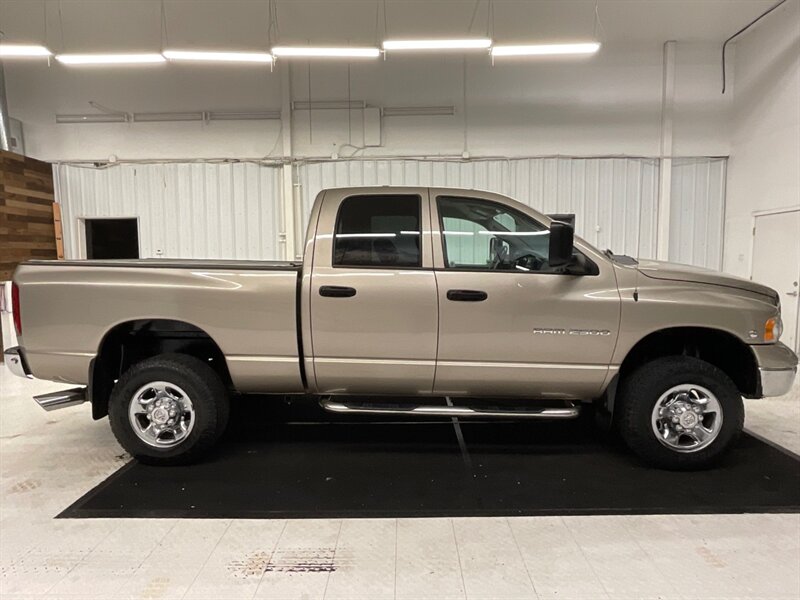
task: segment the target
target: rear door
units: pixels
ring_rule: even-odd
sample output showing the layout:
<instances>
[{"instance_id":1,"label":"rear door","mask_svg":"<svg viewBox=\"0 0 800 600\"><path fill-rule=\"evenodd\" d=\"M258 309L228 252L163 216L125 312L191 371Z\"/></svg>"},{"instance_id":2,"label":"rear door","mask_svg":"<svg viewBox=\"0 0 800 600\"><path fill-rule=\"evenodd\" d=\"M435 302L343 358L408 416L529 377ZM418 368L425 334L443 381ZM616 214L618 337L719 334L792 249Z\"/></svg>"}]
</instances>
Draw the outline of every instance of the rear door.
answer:
<instances>
[{"instance_id":1,"label":"rear door","mask_svg":"<svg viewBox=\"0 0 800 600\"><path fill-rule=\"evenodd\" d=\"M309 289L312 365L316 389L320 393L359 394L363 393L408 394L431 393L435 368L438 319L436 282L432 267L428 189L407 188L391 193L379 188L366 188L358 192L338 190L327 191L319 211Z\"/></svg>"},{"instance_id":2,"label":"rear door","mask_svg":"<svg viewBox=\"0 0 800 600\"><path fill-rule=\"evenodd\" d=\"M435 392L444 395L507 395L543 398L581 398L597 396L606 377L618 333L620 301L612 266L588 247L576 248L588 261L590 268L585 275L565 275L548 266L549 242L548 220L518 203L491 193L431 190L432 217L441 229L433 239L440 311L439 344Z\"/></svg>"}]
</instances>

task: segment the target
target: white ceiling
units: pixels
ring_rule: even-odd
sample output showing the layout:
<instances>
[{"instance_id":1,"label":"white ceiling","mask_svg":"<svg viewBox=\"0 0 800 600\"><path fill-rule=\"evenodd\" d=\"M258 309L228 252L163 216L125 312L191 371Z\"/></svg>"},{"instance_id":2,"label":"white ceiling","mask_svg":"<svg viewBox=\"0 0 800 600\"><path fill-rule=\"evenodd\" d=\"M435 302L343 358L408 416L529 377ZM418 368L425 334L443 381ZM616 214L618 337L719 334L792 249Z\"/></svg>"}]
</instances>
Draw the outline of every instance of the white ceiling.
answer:
<instances>
[{"instance_id":1,"label":"white ceiling","mask_svg":"<svg viewBox=\"0 0 800 600\"><path fill-rule=\"evenodd\" d=\"M484 35L487 31L488 0L479 0L471 32L469 28L476 0L385 0L386 32L383 23L383 0L276 0L279 30L278 43L373 44L387 37L397 38ZM161 46L161 2L157 0L0 0L0 26L8 42L46 43L54 52L159 50ZM720 42L773 4L775 0L599 0L599 12L603 27L600 40L609 43L660 43L666 40ZM178 47L255 49L267 47L268 0L165 0L168 46ZM493 38L498 42L530 42L592 39L594 26L594 0L494 0Z\"/></svg>"}]
</instances>

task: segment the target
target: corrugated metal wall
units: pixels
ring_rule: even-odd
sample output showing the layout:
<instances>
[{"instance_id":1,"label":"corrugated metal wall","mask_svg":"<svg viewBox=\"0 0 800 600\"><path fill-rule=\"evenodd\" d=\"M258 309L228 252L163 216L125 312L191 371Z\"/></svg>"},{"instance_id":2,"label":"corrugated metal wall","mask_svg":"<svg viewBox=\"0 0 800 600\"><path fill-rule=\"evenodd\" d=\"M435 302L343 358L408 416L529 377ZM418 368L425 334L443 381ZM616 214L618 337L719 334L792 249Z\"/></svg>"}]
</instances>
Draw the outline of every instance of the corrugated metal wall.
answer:
<instances>
[{"instance_id":1,"label":"corrugated metal wall","mask_svg":"<svg viewBox=\"0 0 800 600\"><path fill-rule=\"evenodd\" d=\"M57 200L62 204L66 257L85 257L82 217L139 217L141 256L260 259L281 259L280 224L280 169L248 163L127 164L99 170L62 164L55 167ZM638 158L532 158L508 160L451 161L439 160L346 160L298 165L299 192L305 219L316 194L325 187L375 185L407 185L481 188L505 194L546 213L577 213L576 232L598 247L644 258L654 258L656 250L659 160ZM671 260L713 268L721 267L725 159L690 158L673 160L670 253Z\"/></svg>"},{"instance_id":2,"label":"corrugated metal wall","mask_svg":"<svg viewBox=\"0 0 800 600\"><path fill-rule=\"evenodd\" d=\"M531 158L527 159L474 161L468 162L425 160L359 160L304 164L300 168L303 207L306 217L317 193L325 187L384 185L409 185L474 188L505 194L546 213L576 213L576 232L600 249L611 248L616 252L643 257L654 257L656 248L656 227L659 161L653 159L621 158L580 159L576 158Z\"/></svg>"},{"instance_id":3,"label":"corrugated metal wall","mask_svg":"<svg viewBox=\"0 0 800 600\"><path fill-rule=\"evenodd\" d=\"M718 270L722 269L726 168L726 159L721 158L674 159L672 168L669 257L670 261L707 267Z\"/></svg>"},{"instance_id":4,"label":"corrugated metal wall","mask_svg":"<svg viewBox=\"0 0 800 600\"><path fill-rule=\"evenodd\" d=\"M227 258L273 260L283 257L279 241L280 215L280 171L276 168L247 163L167 163L155 164L122 165L101 169L64 165L54 166L57 199L61 203L66 258L85 258L84 227L82 219L104 217L137 217L139 221L140 257L205 258Z\"/></svg>"}]
</instances>

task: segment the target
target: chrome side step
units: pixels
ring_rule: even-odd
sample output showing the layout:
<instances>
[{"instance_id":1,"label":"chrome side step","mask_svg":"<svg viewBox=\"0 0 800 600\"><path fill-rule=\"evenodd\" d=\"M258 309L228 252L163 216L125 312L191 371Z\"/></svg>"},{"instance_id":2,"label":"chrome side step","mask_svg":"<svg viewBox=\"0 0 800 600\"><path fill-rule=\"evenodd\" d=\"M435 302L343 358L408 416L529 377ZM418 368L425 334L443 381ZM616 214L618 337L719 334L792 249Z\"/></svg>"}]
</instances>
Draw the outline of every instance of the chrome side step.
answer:
<instances>
[{"instance_id":1,"label":"chrome side step","mask_svg":"<svg viewBox=\"0 0 800 600\"><path fill-rule=\"evenodd\" d=\"M81 404L87 400L85 387L79 387L77 388L69 389L42 395L34 396L34 399L40 407L47 411L51 411Z\"/></svg>"},{"instance_id":2,"label":"chrome side step","mask_svg":"<svg viewBox=\"0 0 800 600\"><path fill-rule=\"evenodd\" d=\"M522 409L484 408L476 408L460 406L412 405L401 406L383 405L378 403L356 402L341 402L328 398L320 400L320 405L327 411L338 413L346 413L430 416L455 417L493 417L516 418L551 419L570 419L578 417L581 407L574 405L556 408L548 407L534 407Z\"/></svg>"}]
</instances>

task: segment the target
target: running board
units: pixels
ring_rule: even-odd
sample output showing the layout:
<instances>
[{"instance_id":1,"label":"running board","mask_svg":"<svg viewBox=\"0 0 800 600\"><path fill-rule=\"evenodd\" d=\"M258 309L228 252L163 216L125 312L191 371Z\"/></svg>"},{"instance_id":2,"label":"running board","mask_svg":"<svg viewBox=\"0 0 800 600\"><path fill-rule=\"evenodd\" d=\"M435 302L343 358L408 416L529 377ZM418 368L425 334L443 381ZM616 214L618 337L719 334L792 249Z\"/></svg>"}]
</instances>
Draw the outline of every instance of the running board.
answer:
<instances>
[{"instance_id":1,"label":"running board","mask_svg":"<svg viewBox=\"0 0 800 600\"><path fill-rule=\"evenodd\" d=\"M34 399L40 407L47 411L51 411L81 404L87 400L85 387L79 387L77 388L69 389L42 395L34 396Z\"/></svg>"},{"instance_id":2,"label":"running board","mask_svg":"<svg viewBox=\"0 0 800 600\"><path fill-rule=\"evenodd\" d=\"M320 401L320 405L327 411L336 413L432 416L453 417L493 417L516 418L551 419L570 419L578 417L581 408L574 405L559 408L543 407L539 408L535 407L523 409L483 408L475 408L459 406L414 405L398 406L385 405L377 403L357 402L339 402L328 398Z\"/></svg>"}]
</instances>

